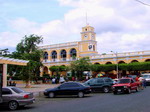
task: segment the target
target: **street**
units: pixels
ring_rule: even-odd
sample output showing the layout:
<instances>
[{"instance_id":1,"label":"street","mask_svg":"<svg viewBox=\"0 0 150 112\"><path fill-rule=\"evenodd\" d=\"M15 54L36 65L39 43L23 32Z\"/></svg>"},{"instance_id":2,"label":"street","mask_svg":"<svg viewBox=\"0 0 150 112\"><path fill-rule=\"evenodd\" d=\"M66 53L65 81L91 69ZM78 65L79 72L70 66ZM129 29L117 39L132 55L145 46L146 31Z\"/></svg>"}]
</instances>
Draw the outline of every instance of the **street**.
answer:
<instances>
[{"instance_id":1,"label":"street","mask_svg":"<svg viewBox=\"0 0 150 112\"><path fill-rule=\"evenodd\" d=\"M38 97L35 104L16 110L16 112L149 112L150 110L150 105L149 107L150 101L150 87L147 87L147 88L138 92L133 92L130 94L125 94L115 95L112 93L93 93L89 95L87 95L83 98L78 98L75 96L71 97L73 96L62 97L54 98ZM5 109L1 109L0 111L9 111L4 108Z\"/></svg>"}]
</instances>

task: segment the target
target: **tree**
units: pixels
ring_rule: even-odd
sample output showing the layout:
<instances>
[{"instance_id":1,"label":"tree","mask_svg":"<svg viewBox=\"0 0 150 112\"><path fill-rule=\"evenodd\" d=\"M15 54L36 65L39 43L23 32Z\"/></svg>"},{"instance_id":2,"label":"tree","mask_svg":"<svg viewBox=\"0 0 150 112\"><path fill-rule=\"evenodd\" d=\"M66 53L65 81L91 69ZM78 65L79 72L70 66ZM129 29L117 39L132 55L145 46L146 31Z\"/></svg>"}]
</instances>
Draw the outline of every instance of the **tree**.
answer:
<instances>
[{"instance_id":1,"label":"tree","mask_svg":"<svg viewBox=\"0 0 150 112\"><path fill-rule=\"evenodd\" d=\"M58 74L59 76L59 66L52 66L48 69L52 72L52 76L55 71L57 76Z\"/></svg>"},{"instance_id":2,"label":"tree","mask_svg":"<svg viewBox=\"0 0 150 112\"><path fill-rule=\"evenodd\" d=\"M77 76L80 80L83 75L83 72L86 71L90 71L91 69L90 70L91 63L89 58L88 57L84 57L82 58L81 58L78 60L71 62L70 67L71 71L76 71L77 72Z\"/></svg>"},{"instance_id":3,"label":"tree","mask_svg":"<svg viewBox=\"0 0 150 112\"><path fill-rule=\"evenodd\" d=\"M41 43L42 41L43 43L43 37L32 34L33 35L27 36L25 34L25 36L17 46L16 48L16 52L14 52L12 53L12 57L15 58L27 60L29 60L29 62L26 67L22 67L21 71L20 72L20 76L21 76L24 81L25 79L26 85L26 87L30 87L30 81L34 78L32 77L37 77L40 73L40 67L42 66L42 62L40 60L43 55L43 51L38 49L38 46L37 45Z\"/></svg>"},{"instance_id":4,"label":"tree","mask_svg":"<svg viewBox=\"0 0 150 112\"><path fill-rule=\"evenodd\" d=\"M60 73L58 72L67 71L69 70L69 67L67 66L52 66L48 69L51 71L52 71L52 76L55 71L57 76L58 75L59 77Z\"/></svg>"}]
</instances>

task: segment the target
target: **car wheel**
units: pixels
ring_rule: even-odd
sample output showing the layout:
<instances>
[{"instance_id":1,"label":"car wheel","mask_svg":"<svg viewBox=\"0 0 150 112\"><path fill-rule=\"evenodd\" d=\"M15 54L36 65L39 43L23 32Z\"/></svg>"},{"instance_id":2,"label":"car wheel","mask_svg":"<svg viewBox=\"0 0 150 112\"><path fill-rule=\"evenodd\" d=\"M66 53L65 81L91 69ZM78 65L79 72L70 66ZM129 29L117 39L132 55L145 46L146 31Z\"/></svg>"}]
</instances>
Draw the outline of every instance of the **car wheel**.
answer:
<instances>
[{"instance_id":1,"label":"car wheel","mask_svg":"<svg viewBox=\"0 0 150 112\"><path fill-rule=\"evenodd\" d=\"M104 93L108 93L109 92L109 88L108 87L104 87L103 90Z\"/></svg>"},{"instance_id":2,"label":"car wheel","mask_svg":"<svg viewBox=\"0 0 150 112\"><path fill-rule=\"evenodd\" d=\"M138 92L139 91L139 87L137 85L136 92Z\"/></svg>"},{"instance_id":3,"label":"car wheel","mask_svg":"<svg viewBox=\"0 0 150 112\"><path fill-rule=\"evenodd\" d=\"M48 96L50 97L48 98L54 98L55 94L52 92L50 92Z\"/></svg>"},{"instance_id":4,"label":"car wheel","mask_svg":"<svg viewBox=\"0 0 150 112\"><path fill-rule=\"evenodd\" d=\"M18 102L14 101L10 101L8 104L8 108L11 110L16 110L17 109L19 105L18 106Z\"/></svg>"},{"instance_id":5,"label":"car wheel","mask_svg":"<svg viewBox=\"0 0 150 112\"><path fill-rule=\"evenodd\" d=\"M84 97L84 93L83 92L79 92L78 95L79 98L83 98Z\"/></svg>"}]
</instances>

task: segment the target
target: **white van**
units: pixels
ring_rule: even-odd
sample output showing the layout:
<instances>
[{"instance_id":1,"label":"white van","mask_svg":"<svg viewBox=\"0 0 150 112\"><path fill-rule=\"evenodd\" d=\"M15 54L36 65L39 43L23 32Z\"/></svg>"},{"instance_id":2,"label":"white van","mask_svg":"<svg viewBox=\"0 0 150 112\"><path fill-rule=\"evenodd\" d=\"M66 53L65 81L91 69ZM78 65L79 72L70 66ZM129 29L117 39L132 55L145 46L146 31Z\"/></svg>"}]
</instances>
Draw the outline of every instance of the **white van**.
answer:
<instances>
[{"instance_id":1,"label":"white van","mask_svg":"<svg viewBox=\"0 0 150 112\"><path fill-rule=\"evenodd\" d=\"M150 73L143 73L145 74L141 74L144 79L146 80L146 84L149 85L150 85Z\"/></svg>"}]
</instances>

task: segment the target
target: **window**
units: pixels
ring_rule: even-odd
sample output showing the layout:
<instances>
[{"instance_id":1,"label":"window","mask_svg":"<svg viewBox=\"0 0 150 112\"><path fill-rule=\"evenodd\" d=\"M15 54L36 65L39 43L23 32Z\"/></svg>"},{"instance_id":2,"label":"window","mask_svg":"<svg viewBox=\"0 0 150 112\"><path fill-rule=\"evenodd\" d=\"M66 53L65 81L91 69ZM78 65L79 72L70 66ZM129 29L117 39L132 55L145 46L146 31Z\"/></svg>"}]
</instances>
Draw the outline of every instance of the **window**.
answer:
<instances>
[{"instance_id":1,"label":"window","mask_svg":"<svg viewBox=\"0 0 150 112\"><path fill-rule=\"evenodd\" d=\"M61 57L63 61L65 61L67 56L67 54L66 50L62 50L60 54L61 54Z\"/></svg>"},{"instance_id":2,"label":"window","mask_svg":"<svg viewBox=\"0 0 150 112\"><path fill-rule=\"evenodd\" d=\"M71 56L74 60L76 57L77 53L76 52L76 48L75 50L74 48L70 50L70 58Z\"/></svg>"},{"instance_id":3,"label":"window","mask_svg":"<svg viewBox=\"0 0 150 112\"><path fill-rule=\"evenodd\" d=\"M130 79L120 79L118 82L119 84L126 83L130 83Z\"/></svg>"},{"instance_id":4,"label":"window","mask_svg":"<svg viewBox=\"0 0 150 112\"><path fill-rule=\"evenodd\" d=\"M97 79L97 83L103 83L104 82L103 79Z\"/></svg>"},{"instance_id":5,"label":"window","mask_svg":"<svg viewBox=\"0 0 150 112\"><path fill-rule=\"evenodd\" d=\"M110 79L105 79L105 82L112 82L112 80Z\"/></svg>"},{"instance_id":6,"label":"window","mask_svg":"<svg viewBox=\"0 0 150 112\"><path fill-rule=\"evenodd\" d=\"M63 84L59 87L62 88L70 88L75 87L79 87L79 85L75 83L66 83L64 84Z\"/></svg>"},{"instance_id":7,"label":"window","mask_svg":"<svg viewBox=\"0 0 150 112\"><path fill-rule=\"evenodd\" d=\"M11 94L12 94L11 90L10 90L7 88L2 88L2 95Z\"/></svg>"},{"instance_id":8,"label":"window","mask_svg":"<svg viewBox=\"0 0 150 112\"><path fill-rule=\"evenodd\" d=\"M57 52L55 51L53 51L51 55L51 57L53 60L54 62L57 58Z\"/></svg>"},{"instance_id":9,"label":"window","mask_svg":"<svg viewBox=\"0 0 150 112\"><path fill-rule=\"evenodd\" d=\"M24 91L18 88L11 88L14 92L19 93L23 93Z\"/></svg>"},{"instance_id":10,"label":"window","mask_svg":"<svg viewBox=\"0 0 150 112\"><path fill-rule=\"evenodd\" d=\"M43 57L46 61L48 58L48 53L46 52L45 51Z\"/></svg>"},{"instance_id":11,"label":"window","mask_svg":"<svg viewBox=\"0 0 150 112\"><path fill-rule=\"evenodd\" d=\"M75 83L71 83L70 85L69 83L69 87L79 87L79 85Z\"/></svg>"}]
</instances>

